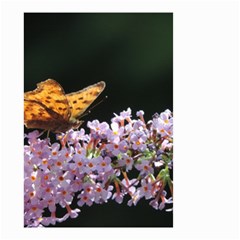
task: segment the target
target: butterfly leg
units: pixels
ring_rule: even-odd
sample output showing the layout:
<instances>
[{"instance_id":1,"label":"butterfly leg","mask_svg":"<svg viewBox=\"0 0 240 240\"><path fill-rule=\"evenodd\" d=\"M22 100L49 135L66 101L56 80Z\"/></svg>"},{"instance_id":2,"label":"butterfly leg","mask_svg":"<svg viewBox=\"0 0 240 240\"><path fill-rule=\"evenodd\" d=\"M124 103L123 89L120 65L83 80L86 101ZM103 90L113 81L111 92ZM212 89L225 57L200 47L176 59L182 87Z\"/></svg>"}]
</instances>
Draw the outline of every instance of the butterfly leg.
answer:
<instances>
[{"instance_id":1,"label":"butterfly leg","mask_svg":"<svg viewBox=\"0 0 240 240\"><path fill-rule=\"evenodd\" d=\"M43 135L46 131L46 130L42 131L38 136L39 137Z\"/></svg>"},{"instance_id":2,"label":"butterfly leg","mask_svg":"<svg viewBox=\"0 0 240 240\"><path fill-rule=\"evenodd\" d=\"M49 138L49 136L50 130L47 130L47 138Z\"/></svg>"},{"instance_id":3,"label":"butterfly leg","mask_svg":"<svg viewBox=\"0 0 240 240\"><path fill-rule=\"evenodd\" d=\"M47 138L48 140L49 136L50 130L45 130L38 136L42 136L46 131L47 133L46 139Z\"/></svg>"}]
</instances>

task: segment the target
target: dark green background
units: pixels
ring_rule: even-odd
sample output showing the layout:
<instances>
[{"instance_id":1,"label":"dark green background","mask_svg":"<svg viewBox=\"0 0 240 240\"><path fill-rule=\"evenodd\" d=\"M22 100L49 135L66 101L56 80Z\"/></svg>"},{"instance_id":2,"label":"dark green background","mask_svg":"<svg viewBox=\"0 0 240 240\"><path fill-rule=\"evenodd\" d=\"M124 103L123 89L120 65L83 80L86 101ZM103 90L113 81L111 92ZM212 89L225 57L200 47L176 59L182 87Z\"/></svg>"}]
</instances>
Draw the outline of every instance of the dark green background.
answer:
<instances>
[{"instance_id":1,"label":"dark green background","mask_svg":"<svg viewBox=\"0 0 240 240\"><path fill-rule=\"evenodd\" d=\"M24 83L25 91L33 90L38 82L51 78L57 80L63 87L66 93L75 91L102 80L106 81L106 89L102 95L102 99L106 94L109 98L92 110L92 113L84 118L85 121L96 119L110 123L113 113L118 113L130 107L135 118L135 111L144 110L146 120L150 119L155 112L161 112L167 109L173 110L173 13L24 13ZM78 219L70 220L58 225L62 226L162 226L170 227L173 223L171 213L157 211L150 207L146 201L142 201L135 207L127 207L125 203L120 205L114 202L102 205L95 205L91 207L83 207Z\"/></svg>"}]
</instances>

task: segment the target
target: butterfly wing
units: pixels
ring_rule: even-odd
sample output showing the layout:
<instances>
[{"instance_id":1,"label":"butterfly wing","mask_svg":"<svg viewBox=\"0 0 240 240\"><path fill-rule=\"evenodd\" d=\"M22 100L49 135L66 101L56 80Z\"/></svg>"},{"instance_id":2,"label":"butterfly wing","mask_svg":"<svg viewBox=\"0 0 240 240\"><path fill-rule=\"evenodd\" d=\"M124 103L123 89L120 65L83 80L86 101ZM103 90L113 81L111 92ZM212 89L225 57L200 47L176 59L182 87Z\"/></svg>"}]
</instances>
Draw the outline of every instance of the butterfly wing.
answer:
<instances>
[{"instance_id":1,"label":"butterfly wing","mask_svg":"<svg viewBox=\"0 0 240 240\"><path fill-rule=\"evenodd\" d=\"M75 120L79 118L95 100L101 93L104 89L106 84L104 84L106 83L102 81L87 87L77 92L66 94L66 96L68 100L71 112L70 120Z\"/></svg>"},{"instance_id":2,"label":"butterfly wing","mask_svg":"<svg viewBox=\"0 0 240 240\"><path fill-rule=\"evenodd\" d=\"M38 128L48 130L54 129L56 125L59 117L59 115L53 111L52 112L45 108L44 105L35 101L29 100L24 100L24 122L26 127L29 128Z\"/></svg>"},{"instance_id":3,"label":"butterfly wing","mask_svg":"<svg viewBox=\"0 0 240 240\"><path fill-rule=\"evenodd\" d=\"M24 100L29 101L34 101L36 105L36 103L40 103L42 107L44 107L48 109L53 112L53 111L63 118L64 120L68 120L69 119L71 112L70 114L69 104L64 91L60 84L55 81L56 80L49 79L47 81L41 82L37 84L37 88L35 90L24 93Z\"/></svg>"}]
</instances>

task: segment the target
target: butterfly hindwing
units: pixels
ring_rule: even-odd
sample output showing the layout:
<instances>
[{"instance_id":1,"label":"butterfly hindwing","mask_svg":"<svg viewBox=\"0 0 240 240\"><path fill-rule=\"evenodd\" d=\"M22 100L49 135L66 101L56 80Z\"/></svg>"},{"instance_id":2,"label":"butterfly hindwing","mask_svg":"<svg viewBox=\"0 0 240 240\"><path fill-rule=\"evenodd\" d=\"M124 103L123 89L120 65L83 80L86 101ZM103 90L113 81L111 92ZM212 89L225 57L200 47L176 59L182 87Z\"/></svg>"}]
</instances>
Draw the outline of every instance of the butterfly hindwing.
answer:
<instances>
[{"instance_id":1,"label":"butterfly hindwing","mask_svg":"<svg viewBox=\"0 0 240 240\"><path fill-rule=\"evenodd\" d=\"M59 120L59 116L62 117L56 113L52 112L48 112L46 108L42 105L41 104L31 100L24 100L24 122L27 128L33 128L50 129L55 125L56 125Z\"/></svg>"},{"instance_id":2,"label":"butterfly hindwing","mask_svg":"<svg viewBox=\"0 0 240 240\"><path fill-rule=\"evenodd\" d=\"M70 119L78 119L87 109L95 100L101 93L104 90L105 86L105 82L102 81L87 87L77 92L66 94L69 104L71 113Z\"/></svg>"}]
</instances>

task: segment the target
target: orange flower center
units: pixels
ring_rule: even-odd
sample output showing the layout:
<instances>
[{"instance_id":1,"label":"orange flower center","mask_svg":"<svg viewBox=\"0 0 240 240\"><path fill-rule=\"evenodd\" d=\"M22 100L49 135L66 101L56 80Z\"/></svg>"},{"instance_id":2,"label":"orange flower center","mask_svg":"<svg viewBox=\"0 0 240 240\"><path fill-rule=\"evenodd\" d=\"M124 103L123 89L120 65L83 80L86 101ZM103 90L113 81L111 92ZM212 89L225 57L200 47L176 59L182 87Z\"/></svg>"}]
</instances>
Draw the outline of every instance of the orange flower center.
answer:
<instances>
[{"instance_id":1,"label":"orange flower center","mask_svg":"<svg viewBox=\"0 0 240 240\"><path fill-rule=\"evenodd\" d=\"M34 181L36 180L36 177L35 176L31 176L31 180Z\"/></svg>"},{"instance_id":2,"label":"orange flower center","mask_svg":"<svg viewBox=\"0 0 240 240\"><path fill-rule=\"evenodd\" d=\"M130 159L126 159L126 163L128 164L132 162L131 161Z\"/></svg>"},{"instance_id":3,"label":"orange flower center","mask_svg":"<svg viewBox=\"0 0 240 240\"><path fill-rule=\"evenodd\" d=\"M57 166L61 166L63 164L59 161L57 161L56 164Z\"/></svg>"},{"instance_id":4,"label":"orange flower center","mask_svg":"<svg viewBox=\"0 0 240 240\"><path fill-rule=\"evenodd\" d=\"M31 197L35 196L34 195L34 192L30 192L29 195Z\"/></svg>"},{"instance_id":5,"label":"orange flower center","mask_svg":"<svg viewBox=\"0 0 240 240\"><path fill-rule=\"evenodd\" d=\"M47 159L43 159L42 162L45 166L48 162L48 160Z\"/></svg>"},{"instance_id":6,"label":"orange flower center","mask_svg":"<svg viewBox=\"0 0 240 240\"><path fill-rule=\"evenodd\" d=\"M91 168L94 166L92 165L94 164L90 163L87 165Z\"/></svg>"},{"instance_id":7,"label":"orange flower center","mask_svg":"<svg viewBox=\"0 0 240 240\"><path fill-rule=\"evenodd\" d=\"M59 178L60 181L63 181L64 179L63 175L62 177L61 175Z\"/></svg>"},{"instance_id":8,"label":"orange flower center","mask_svg":"<svg viewBox=\"0 0 240 240\"><path fill-rule=\"evenodd\" d=\"M55 152L54 150L52 153L53 156L56 156L57 154L56 150Z\"/></svg>"},{"instance_id":9,"label":"orange flower center","mask_svg":"<svg viewBox=\"0 0 240 240\"><path fill-rule=\"evenodd\" d=\"M141 144L139 140L135 143L138 145L140 145Z\"/></svg>"},{"instance_id":10,"label":"orange flower center","mask_svg":"<svg viewBox=\"0 0 240 240\"><path fill-rule=\"evenodd\" d=\"M106 165L105 161L104 163L103 161L101 164L102 167L105 167Z\"/></svg>"},{"instance_id":11,"label":"orange flower center","mask_svg":"<svg viewBox=\"0 0 240 240\"><path fill-rule=\"evenodd\" d=\"M145 165L144 168L144 170L148 170L149 168L149 167Z\"/></svg>"}]
</instances>

